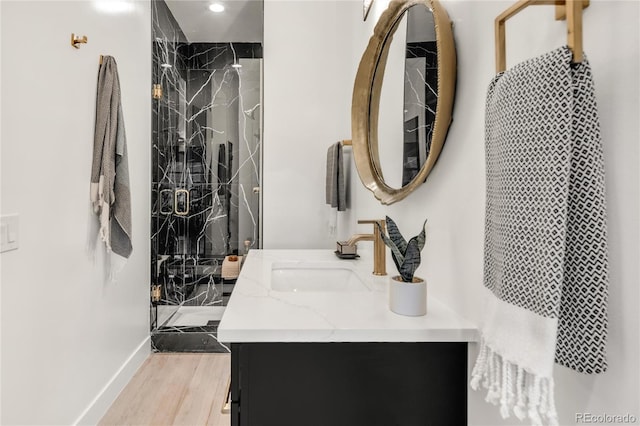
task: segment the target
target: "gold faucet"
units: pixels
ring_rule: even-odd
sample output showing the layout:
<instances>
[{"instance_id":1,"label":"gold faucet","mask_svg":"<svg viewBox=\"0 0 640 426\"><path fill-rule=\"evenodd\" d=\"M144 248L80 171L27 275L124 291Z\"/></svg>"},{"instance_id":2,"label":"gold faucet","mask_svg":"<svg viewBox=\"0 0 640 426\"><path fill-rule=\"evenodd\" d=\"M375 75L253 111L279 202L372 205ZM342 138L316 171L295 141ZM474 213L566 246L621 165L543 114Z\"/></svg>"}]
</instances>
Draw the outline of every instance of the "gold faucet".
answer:
<instances>
[{"instance_id":1,"label":"gold faucet","mask_svg":"<svg viewBox=\"0 0 640 426\"><path fill-rule=\"evenodd\" d=\"M374 229L372 234L355 234L348 240L347 245L353 246L359 241L373 241L374 265L373 275L387 275L386 270L386 248L379 231L385 232L385 220L358 220L358 224L373 224ZM378 228L377 223L380 227L380 229Z\"/></svg>"}]
</instances>

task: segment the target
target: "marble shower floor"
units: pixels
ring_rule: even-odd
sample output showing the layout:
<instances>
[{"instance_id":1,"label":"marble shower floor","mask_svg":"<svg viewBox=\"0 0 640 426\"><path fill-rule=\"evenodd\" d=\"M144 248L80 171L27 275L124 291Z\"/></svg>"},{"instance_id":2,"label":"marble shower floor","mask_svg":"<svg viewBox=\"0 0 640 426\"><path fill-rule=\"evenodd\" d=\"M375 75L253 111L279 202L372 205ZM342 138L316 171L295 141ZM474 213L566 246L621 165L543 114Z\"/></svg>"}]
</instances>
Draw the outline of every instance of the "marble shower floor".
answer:
<instances>
[{"instance_id":1,"label":"marble shower floor","mask_svg":"<svg viewBox=\"0 0 640 426\"><path fill-rule=\"evenodd\" d=\"M222 306L181 306L173 316L171 316L163 326L168 327L200 327L209 325L210 321L220 321L226 307Z\"/></svg>"},{"instance_id":2,"label":"marble shower floor","mask_svg":"<svg viewBox=\"0 0 640 426\"><path fill-rule=\"evenodd\" d=\"M182 306L176 309L175 306L171 312L164 312L162 316L168 317L162 325L151 333L151 344L153 352L210 353L229 353L229 346L217 340L217 329L225 309L225 306Z\"/></svg>"}]
</instances>

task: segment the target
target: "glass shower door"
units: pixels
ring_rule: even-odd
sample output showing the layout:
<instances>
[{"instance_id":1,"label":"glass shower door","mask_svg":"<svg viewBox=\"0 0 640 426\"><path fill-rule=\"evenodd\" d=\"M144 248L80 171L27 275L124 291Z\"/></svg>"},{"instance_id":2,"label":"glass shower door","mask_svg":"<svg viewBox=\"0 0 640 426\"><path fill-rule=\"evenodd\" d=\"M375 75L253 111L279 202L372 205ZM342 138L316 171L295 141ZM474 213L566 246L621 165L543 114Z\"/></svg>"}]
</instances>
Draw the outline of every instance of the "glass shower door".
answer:
<instances>
[{"instance_id":1,"label":"glass shower door","mask_svg":"<svg viewBox=\"0 0 640 426\"><path fill-rule=\"evenodd\" d=\"M151 261L152 293L151 319L153 349L161 351L225 351L226 347L215 340L217 326L238 274L245 247L260 247L259 219L260 215L261 113L262 43L189 43L176 28L168 28L171 19L154 19L153 81L162 88L162 96L153 100L152 127L152 257ZM155 4L154 15L168 12Z\"/></svg>"}]
</instances>

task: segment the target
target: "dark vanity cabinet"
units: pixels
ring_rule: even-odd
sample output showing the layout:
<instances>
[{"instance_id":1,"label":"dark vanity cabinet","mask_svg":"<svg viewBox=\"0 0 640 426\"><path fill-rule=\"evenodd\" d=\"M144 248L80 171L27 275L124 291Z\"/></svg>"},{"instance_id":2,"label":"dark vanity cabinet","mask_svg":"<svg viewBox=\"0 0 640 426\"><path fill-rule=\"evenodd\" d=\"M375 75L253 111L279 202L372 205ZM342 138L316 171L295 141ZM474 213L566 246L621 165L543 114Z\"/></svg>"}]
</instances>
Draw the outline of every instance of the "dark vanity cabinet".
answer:
<instances>
[{"instance_id":1,"label":"dark vanity cabinet","mask_svg":"<svg viewBox=\"0 0 640 426\"><path fill-rule=\"evenodd\" d=\"M467 342L418 342L413 343L236 343L231 345L232 360L231 411L232 426L426 426L467 425Z\"/></svg>"}]
</instances>

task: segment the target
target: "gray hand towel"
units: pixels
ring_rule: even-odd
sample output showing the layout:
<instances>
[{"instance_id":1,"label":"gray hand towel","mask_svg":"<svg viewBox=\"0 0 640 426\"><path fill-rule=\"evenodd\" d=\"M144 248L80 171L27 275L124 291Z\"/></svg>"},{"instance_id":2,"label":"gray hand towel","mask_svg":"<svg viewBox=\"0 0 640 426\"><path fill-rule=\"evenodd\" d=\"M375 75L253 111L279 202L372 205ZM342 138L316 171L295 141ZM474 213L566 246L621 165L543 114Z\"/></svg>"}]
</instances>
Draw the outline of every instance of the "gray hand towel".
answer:
<instances>
[{"instance_id":1,"label":"gray hand towel","mask_svg":"<svg viewBox=\"0 0 640 426\"><path fill-rule=\"evenodd\" d=\"M329 147L327 153L326 176L326 204L328 204L339 211L346 211L346 192L344 171L342 149L342 144L338 142Z\"/></svg>"},{"instance_id":2,"label":"gray hand towel","mask_svg":"<svg viewBox=\"0 0 640 426\"><path fill-rule=\"evenodd\" d=\"M99 216L101 240L106 244L107 250L125 258L129 257L132 251L131 201L126 139L121 103L120 88L116 60L110 56L105 56L99 70L97 90L94 142L90 197L94 211Z\"/></svg>"}]
</instances>

